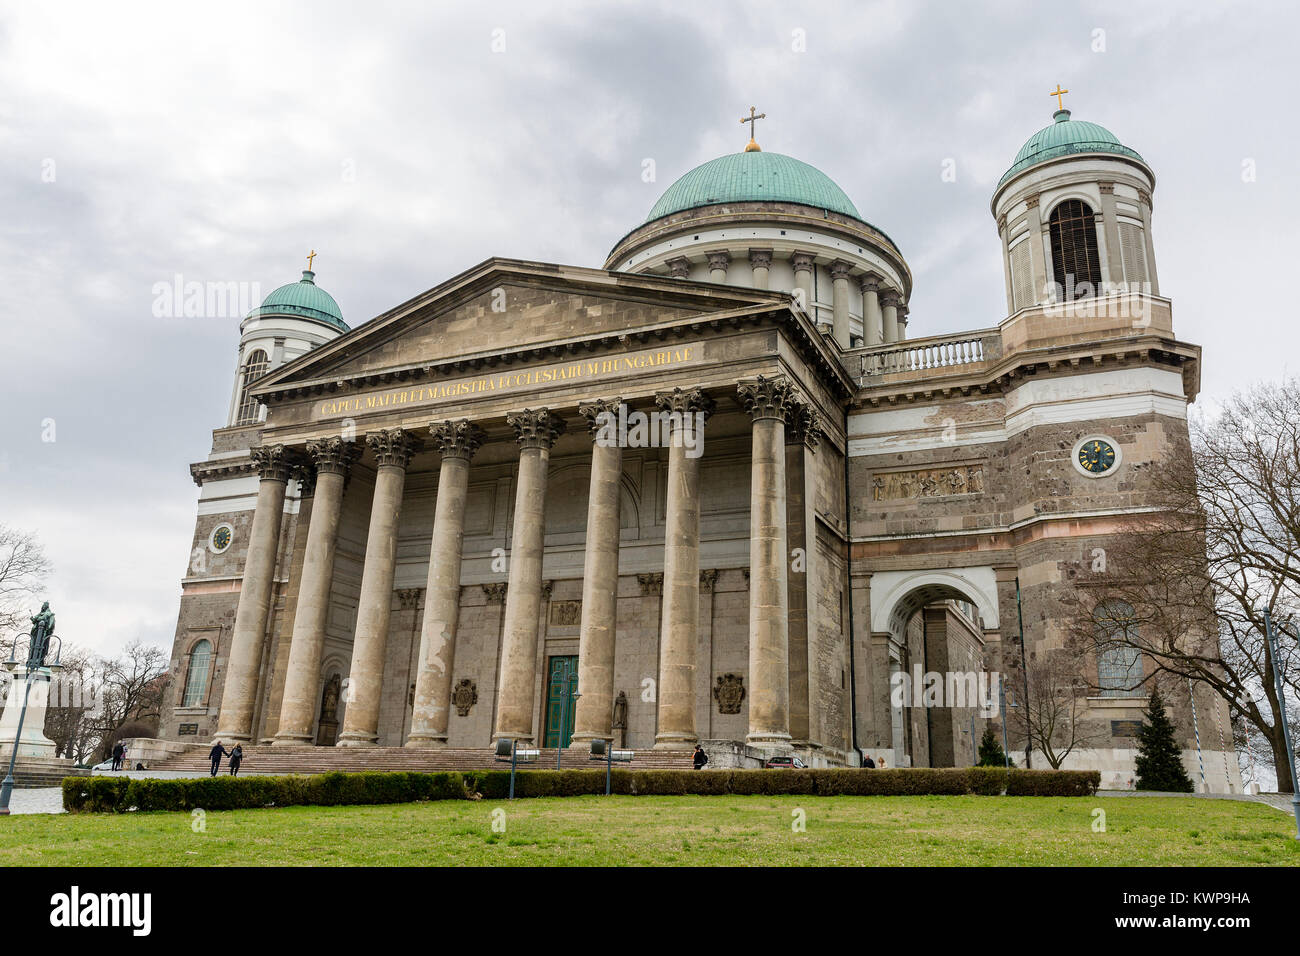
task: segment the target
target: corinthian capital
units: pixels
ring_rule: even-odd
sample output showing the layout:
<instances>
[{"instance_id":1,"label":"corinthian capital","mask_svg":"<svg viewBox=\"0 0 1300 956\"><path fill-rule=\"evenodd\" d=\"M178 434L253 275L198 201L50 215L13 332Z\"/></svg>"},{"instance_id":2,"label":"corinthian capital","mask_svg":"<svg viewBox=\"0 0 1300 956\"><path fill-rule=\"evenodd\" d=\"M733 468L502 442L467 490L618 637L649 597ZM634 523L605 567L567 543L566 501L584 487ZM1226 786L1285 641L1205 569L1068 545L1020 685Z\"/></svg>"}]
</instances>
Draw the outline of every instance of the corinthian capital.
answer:
<instances>
[{"instance_id":1,"label":"corinthian capital","mask_svg":"<svg viewBox=\"0 0 1300 956\"><path fill-rule=\"evenodd\" d=\"M435 445L443 458L458 458L469 461L484 442L485 435L481 428L467 419L440 421L431 425L429 430Z\"/></svg>"},{"instance_id":2,"label":"corinthian capital","mask_svg":"<svg viewBox=\"0 0 1300 956\"><path fill-rule=\"evenodd\" d=\"M518 444L523 448L551 448L557 438L565 432L566 424L562 418L552 414L548 408L528 409L506 415L506 421L514 428Z\"/></svg>"},{"instance_id":3,"label":"corinthian capital","mask_svg":"<svg viewBox=\"0 0 1300 956\"><path fill-rule=\"evenodd\" d=\"M773 249L760 249L754 248L749 250L749 260L752 268L770 268L773 255Z\"/></svg>"},{"instance_id":4,"label":"corinthian capital","mask_svg":"<svg viewBox=\"0 0 1300 956\"><path fill-rule=\"evenodd\" d=\"M689 414L704 414L706 422L713 412L717 403L699 387L684 388L675 387L670 390L663 390L655 393L655 402L658 407L670 413Z\"/></svg>"},{"instance_id":5,"label":"corinthian capital","mask_svg":"<svg viewBox=\"0 0 1300 956\"><path fill-rule=\"evenodd\" d=\"M806 400L796 399L791 404L786 416L785 440L787 444L802 443L814 452L824 432L823 418Z\"/></svg>"},{"instance_id":6,"label":"corinthian capital","mask_svg":"<svg viewBox=\"0 0 1300 956\"><path fill-rule=\"evenodd\" d=\"M896 307L901 303L901 295L895 290L889 289L881 292L879 301L883 308Z\"/></svg>"},{"instance_id":7,"label":"corinthian capital","mask_svg":"<svg viewBox=\"0 0 1300 956\"><path fill-rule=\"evenodd\" d=\"M353 442L337 437L307 441L306 449L317 474L326 473L338 474L347 477L351 465L360 454L360 450Z\"/></svg>"},{"instance_id":8,"label":"corinthian capital","mask_svg":"<svg viewBox=\"0 0 1300 956\"><path fill-rule=\"evenodd\" d=\"M707 259L710 270L719 270L726 271L730 263L730 254L724 250L717 252L712 252L707 254Z\"/></svg>"},{"instance_id":9,"label":"corinthian capital","mask_svg":"<svg viewBox=\"0 0 1300 956\"><path fill-rule=\"evenodd\" d=\"M266 480L287 481L297 463L296 457L290 449L282 444L271 444L252 449L250 453L261 479Z\"/></svg>"},{"instance_id":10,"label":"corinthian capital","mask_svg":"<svg viewBox=\"0 0 1300 956\"><path fill-rule=\"evenodd\" d=\"M837 259L830 263L829 270L832 279L847 279L853 267L848 261Z\"/></svg>"},{"instance_id":11,"label":"corinthian capital","mask_svg":"<svg viewBox=\"0 0 1300 956\"><path fill-rule=\"evenodd\" d=\"M740 398L755 421L765 419L776 419L784 421L788 412L796 400L797 396L789 379L785 376L766 377L761 375L738 383L737 391Z\"/></svg>"},{"instance_id":12,"label":"corinthian capital","mask_svg":"<svg viewBox=\"0 0 1300 956\"><path fill-rule=\"evenodd\" d=\"M382 430L366 435L366 443L375 454L377 466L391 466L405 469L409 464L412 457L419 447L419 442L416 437L400 428Z\"/></svg>"},{"instance_id":13,"label":"corinthian capital","mask_svg":"<svg viewBox=\"0 0 1300 956\"><path fill-rule=\"evenodd\" d=\"M791 261L794 271L809 271L813 268L814 260L814 256L811 252L796 251L791 254Z\"/></svg>"},{"instance_id":14,"label":"corinthian capital","mask_svg":"<svg viewBox=\"0 0 1300 956\"><path fill-rule=\"evenodd\" d=\"M614 428L614 433L618 434L618 420L619 412L623 405L622 397L617 397L610 399L600 399L579 403L578 412L586 422L590 434L595 438L603 432L609 435L608 427L612 421Z\"/></svg>"}]
</instances>

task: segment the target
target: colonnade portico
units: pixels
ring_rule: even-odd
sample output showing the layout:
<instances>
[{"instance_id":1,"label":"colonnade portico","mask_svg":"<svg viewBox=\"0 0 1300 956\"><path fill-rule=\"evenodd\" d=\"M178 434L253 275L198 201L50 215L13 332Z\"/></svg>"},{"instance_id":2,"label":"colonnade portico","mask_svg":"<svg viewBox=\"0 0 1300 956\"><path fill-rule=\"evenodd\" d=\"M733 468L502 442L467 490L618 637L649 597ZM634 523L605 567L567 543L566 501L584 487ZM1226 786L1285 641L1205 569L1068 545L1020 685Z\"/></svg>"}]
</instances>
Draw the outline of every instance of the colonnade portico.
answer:
<instances>
[{"instance_id":1,"label":"colonnade portico","mask_svg":"<svg viewBox=\"0 0 1300 956\"><path fill-rule=\"evenodd\" d=\"M466 504L472 460L488 438L482 425L463 419L431 422L427 439L403 427L377 430L364 437L376 471L339 747L376 745L396 562L396 538L408 466L427 442L440 458L423 615L415 660L407 747L447 747L461 586ZM263 656L286 483L295 468L316 480L274 745L308 745L314 738L321 665L344 491L352 465L362 456L361 443L333 437L312 439L297 448L276 444L254 450L262 475L218 726L221 740L251 742L258 689L258 662ZM790 746L791 722L785 422L819 417L784 374L742 380L732 395L750 414L752 439L747 743L770 749ZM662 584L654 748L689 751L699 740L697 729L702 434L698 433L717 409L716 389L693 386L659 390L652 400L669 421ZM493 737L535 742L542 729L535 726L540 619L545 612L543 590L547 482L551 450L567 426L559 412L542 406L505 415L519 448L495 698ZM593 739L613 740L623 436L607 427L619 420L622 398L581 401L576 409L592 436L578 657L578 693L571 746L584 747Z\"/></svg>"}]
</instances>

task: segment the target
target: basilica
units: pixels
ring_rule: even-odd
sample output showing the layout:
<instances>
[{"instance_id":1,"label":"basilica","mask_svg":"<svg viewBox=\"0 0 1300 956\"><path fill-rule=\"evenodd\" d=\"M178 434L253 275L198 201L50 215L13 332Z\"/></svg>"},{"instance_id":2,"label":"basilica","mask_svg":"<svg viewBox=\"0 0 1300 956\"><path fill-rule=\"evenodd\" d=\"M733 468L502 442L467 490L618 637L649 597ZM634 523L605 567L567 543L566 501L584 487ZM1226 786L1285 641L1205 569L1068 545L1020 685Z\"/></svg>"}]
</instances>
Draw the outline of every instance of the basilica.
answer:
<instances>
[{"instance_id":1,"label":"basilica","mask_svg":"<svg viewBox=\"0 0 1300 956\"><path fill-rule=\"evenodd\" d=\"M1199 391L1201 349L1175 337L1171 300L1160 293L1152 228L1155 174L1145 159L1105 128L1060 108L1010 161L990 200L991 226L1002 251L1006 313L957 316L963 327L921 339L908 336L913 277L902 250L823 170L758 146L751 112L749 145L689 170L591 267L491 258L352 328L311 270L271 294L242 321L228 417L191 473L200 490L160 735L177 743L240 742L286 747L486 748L504 737L540 746L585 748L596 738L639 751L706 749L741 766L792 753L811 766L857 766L866 754L887 766L970 766L985 728L1004 724L997 693L936 700L904 692L928 673L977 686L1064 643L1077 611L1063 596L1083 586L1094 552L1150 504L1149 464L1185 450L1188 407ZM1101 769L1104 786L1132 786L1135 734L1146 702L1141 655L1100 643L1078 685L1089 741L1064 766ZM1197 788L1241 791L1225 706L1200 690L1170 704Z\"/></svg>"}]
</instances>

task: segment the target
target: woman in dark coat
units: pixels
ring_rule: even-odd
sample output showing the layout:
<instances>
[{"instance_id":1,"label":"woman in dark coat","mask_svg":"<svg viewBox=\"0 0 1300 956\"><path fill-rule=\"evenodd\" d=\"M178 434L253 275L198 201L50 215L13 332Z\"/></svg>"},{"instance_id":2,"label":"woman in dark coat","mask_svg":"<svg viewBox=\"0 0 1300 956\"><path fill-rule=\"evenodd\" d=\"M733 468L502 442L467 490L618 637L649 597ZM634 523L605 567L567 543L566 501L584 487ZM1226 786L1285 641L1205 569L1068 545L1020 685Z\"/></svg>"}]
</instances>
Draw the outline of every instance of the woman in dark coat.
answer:
<instances>
[{"instance_id":1,"label":"woman in dark coat","mask_svg":"<svg viewBox=\"0 0 1300 956\"><path fill-rule=\"evenodd\" d=\"M233 776L237 775L242 759L242 745L236 744L230 753L229 759L230 773Z\"/></svg>"}]
</instances>

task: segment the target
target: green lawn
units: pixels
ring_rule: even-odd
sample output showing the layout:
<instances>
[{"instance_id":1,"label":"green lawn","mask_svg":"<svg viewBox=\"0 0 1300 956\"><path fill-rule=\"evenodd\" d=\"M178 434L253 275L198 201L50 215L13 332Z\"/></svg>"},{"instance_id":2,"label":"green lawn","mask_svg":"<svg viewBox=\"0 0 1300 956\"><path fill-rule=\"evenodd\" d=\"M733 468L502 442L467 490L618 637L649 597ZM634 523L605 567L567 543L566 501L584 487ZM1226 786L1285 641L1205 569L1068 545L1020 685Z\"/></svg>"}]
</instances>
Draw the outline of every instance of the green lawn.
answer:
<instances>
[{"instance_id":1,"label":"green lawn","mask_svg":"<svg viewBox=\"0 0 1300 956\"><path fill-rule=\"evenodd\" d=\"M0 821L0 866L25 865L690 865L1215 865L1300 864L1290 816L1265 806L1246 802L1169 798L899 797L581 797L514 801L445 802L363 807L300 807L208 813L198 833L188 813L11 817ZM1105 832L1093 832L1095 808L1105 810ZM806 813L806 831L793 832L794 810ZM504 810L505 833L493 832L493 812Z\"/></svg>"}]
</instances>

